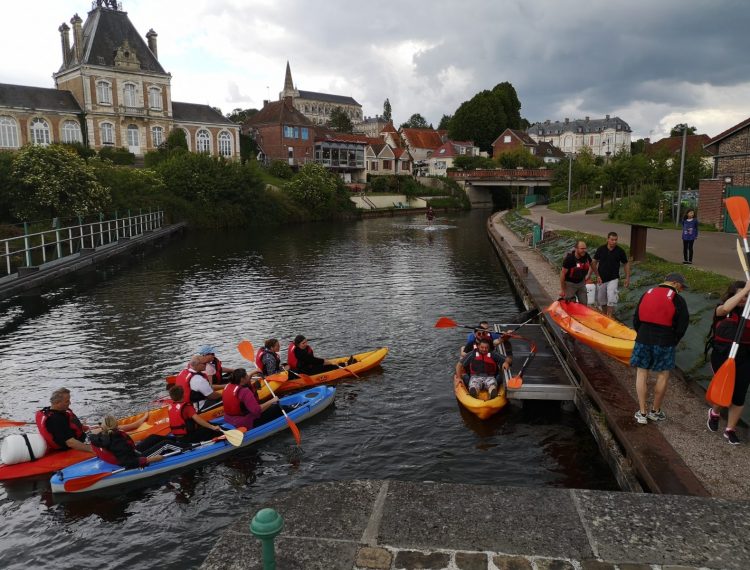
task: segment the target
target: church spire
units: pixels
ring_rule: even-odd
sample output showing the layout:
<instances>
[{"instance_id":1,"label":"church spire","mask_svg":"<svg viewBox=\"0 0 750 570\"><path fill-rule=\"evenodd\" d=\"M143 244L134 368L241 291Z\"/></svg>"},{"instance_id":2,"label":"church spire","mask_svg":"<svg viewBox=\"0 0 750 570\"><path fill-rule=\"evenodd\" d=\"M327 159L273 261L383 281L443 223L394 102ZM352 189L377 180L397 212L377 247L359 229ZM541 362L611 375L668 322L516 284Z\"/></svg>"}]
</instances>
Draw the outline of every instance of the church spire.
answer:
<instances>
[{"instance_id":1,"label":"church spire","mask_svg":"<svg viewBox=\"0 0 750 570\"><path fill-rule=\"evenodd\" d=\"M280 99L282 100L288 97L294 98L299 96L299 92L294 88L289 61L287 61L285 77L284 86L282 93L280 95Z\"/></svg>"}]
</instances>

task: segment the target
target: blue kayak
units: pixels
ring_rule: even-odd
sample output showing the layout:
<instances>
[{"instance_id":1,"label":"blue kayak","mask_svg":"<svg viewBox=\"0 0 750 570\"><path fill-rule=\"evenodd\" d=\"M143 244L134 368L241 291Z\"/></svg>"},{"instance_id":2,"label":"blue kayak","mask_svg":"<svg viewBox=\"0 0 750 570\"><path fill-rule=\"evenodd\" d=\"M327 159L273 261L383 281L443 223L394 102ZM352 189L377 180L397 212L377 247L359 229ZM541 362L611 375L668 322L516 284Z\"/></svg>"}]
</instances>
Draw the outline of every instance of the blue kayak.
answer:
<instances>
[{"instance_id":1,"label":"blue kayak","mask_svg":"<svg viewBox=\"0 0 750 570\"><path fill-rule=\"evenodd\" d=\"M167 454L163 460L149 465L143 468L125 469L95 457L67 467L55 473L51 480L51 488L53 493L75 493L92 491L126 484L173 471L230 453L239 447L246 447L290 427L285 418L281 416L244 433L241 445L237 447L231 445L226 439L214 440L197 444L192 448ZM315 415L328 407L334 401L335 387L319 386L305 391L280 398L280 404L294 423L299 423ZM211 422L222 426L222 418ZM227 423L225 429L232 429Z\"/></svg>"}]
</instances>

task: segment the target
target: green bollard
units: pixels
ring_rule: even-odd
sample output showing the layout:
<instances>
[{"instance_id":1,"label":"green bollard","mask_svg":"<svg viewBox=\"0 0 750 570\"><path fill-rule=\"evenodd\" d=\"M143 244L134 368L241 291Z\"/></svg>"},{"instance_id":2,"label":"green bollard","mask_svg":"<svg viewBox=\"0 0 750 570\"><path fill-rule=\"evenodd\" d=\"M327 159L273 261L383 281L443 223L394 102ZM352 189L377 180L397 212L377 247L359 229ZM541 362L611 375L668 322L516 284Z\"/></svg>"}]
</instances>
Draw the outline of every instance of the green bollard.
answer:
<instances>
[{"instance_id":1,"label":"green bollard","mask_svg":"<svg viewBox=\"0 0 750 570\"><path fill-rule=\"evenodd\" d=\"M283 519L275 510L268 508L259 510L250 523L250 532L260 540L262 544L262 558L264 570L275 570L276 566L274 544L274 538L282 531L284 524Z\"/></svg>"}]
</instances>

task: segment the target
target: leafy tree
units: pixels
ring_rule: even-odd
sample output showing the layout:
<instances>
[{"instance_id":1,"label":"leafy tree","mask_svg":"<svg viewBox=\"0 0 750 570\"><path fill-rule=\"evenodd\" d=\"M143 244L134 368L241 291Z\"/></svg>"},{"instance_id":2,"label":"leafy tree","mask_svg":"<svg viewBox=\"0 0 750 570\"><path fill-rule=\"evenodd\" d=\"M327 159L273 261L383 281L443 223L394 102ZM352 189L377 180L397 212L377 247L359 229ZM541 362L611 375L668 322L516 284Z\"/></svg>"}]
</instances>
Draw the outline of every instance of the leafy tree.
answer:
<instances>
[{"instance_id":1,"label":"leafy tree","mask_svg":"<svg viewBox=\"0 0 750 570\"><path fill-rule=\"evenodd\" d=\"M432 125L427 123L426 119L419 113L414 113L409 119L409 120L401 125L400 128L432 128Z\"/></svg>"},{"instance_id":2,"label":"leafy tree","mask_svg":"<svg viewBox=\"0 0 750 570\"><path fill-rule=\"evenodd\" d=\"M244 123L248 119L259 112L259 110L254 108L250 109L245 109L235 108L232 112L226 114L226 118L235 123L240 124Z\"/></svg>"},{"instance_id":3,"label":"leafy tree","mask_svg":"<svg viewBox=\"0 0 750 570\"><path fill-rule=\"evenodd\" d=\"M268 167L268 170L270 174L278 178L285 179L290 179L295 175L291 167L288 163L288 161L282 160L273 160Z\"/></svg>"},{"instance_id":4,"label":"leafy tree","mask_svg":"<svg viewBox=\"0 0 750 570\"><path fill-rule=\"evenodd\" d=\"M29 220L42 217L46 218L59 217L82 216L104 210L110 202L110 190L98 182L90 165L73 150L62 145L51 145L47 147L37 146L24 146L13 159L12 175L16 182L14 186L13 207L14 215L21 220Z\"/></svg>"},{"instance_id":5,"label":"leafy tree","mask_svg":"<svg viewBox=\"0 0 750 570\"><path fill-rule=\"evenodd\" d=\"M631 147L630 149L631 155L635 155L645 153L646 141L644 138L631 142Z\"/></svg>"},{"instance_id":6,"label":"leafy tree","mask_svg":"<svg viewBox=\"0 0 750 570\"><path fill-rule=\"evenodd\" d=\"M518 129L522 128L521 118L520 113L521 105L514 87L508 82L503 82L496 85L492 90L492 94L498 99L502 106L507 122L506 128Z\"/></svg>"},{"instance_id":7,"label":"leafy tree","mask_svg":"<svg viewBox=\"0 0 750 570\"><path fill-rule=\"evenodd\" d=\"M383 106L383 118L387 121L391 121L392 119L392 110L390 102L388 98L385 99Z\"/></svg>"},{"instance_id":8,"label":"leafy tree","mask_svg":"<svg viewBox=\"0 0 750 570\"><path fill-rule=\"evenodd\" d=\"M445 115L445 113L442 117L438 126L438 130L448 130L449 128L450 122L452 118L452 115Z\"/></svg>"},{"instance_id":9,"label":"leafy tree","mask_svg":"<svg viewBox=\"0 0 750 570\"><path fill-rule=\"evenodd\" d=\"M489 168L493 168L496 166L492 159L487 157L479 156L459 155L454 159L453 163L455 167L465 170L471 170L479 168L485 169Z\"/></svg>"},{"instance_id":10,"label":"leafy tree","mask_svg":"<svg viewBox=\"0 0 750 570\"><path fill-rule=\"evenodd\" d=\"M537 168L544 165L544 161L540 158L533 155L525 148L518 148L512 150L500 153L501 154L493 159L503 168L510 169L519 167L528 168Z\"/></svg>"},{"instance_id":11,"label":"leafy tree","mask_svg":"<svg viewBox=\"0 0 750 570\"><path fill-rule=\"evenodd\" d=\"M332 110L328 124L328 126L332 129L342 133L353 133L353 124L351 120L344 110L338 106Z\"/></svg>"},{"instance_id":12,"label":"leafy tree","mask_svg":"<svg viewBox=\"0 0 750 570\"><path fill-rule=\"evenodd\" d=\"M308 163L303 166L293 180L284 186L284 191L290 195L294 201L306 208L314 215L319 216L342 208L353 209L354 205L349 199L346 188L337 176L327 170L324 166L314 163Z\"/></svg>"},{"instance_id":13,"label":"leafy tree","mask_svg":"<svg viewBox=\"0 0 750 570\"><path fill-rule=\"evenodd\" d=\"M187 136L184 130L180 128L175 128L170 131L165 142L162 144L166 150L171 150L180 148L186 151L188 150Z\"/></svg>"},{"instance_id":14,"label":"leafy tree","mask_svg":"<svg viewBox=\"0 0 750 570\"><path fill-rule=\"evenodd\" d=\"M683 136L683 130L687 128L687 135L692 135L696 134L697 130L695 126L689 126L685 123L681 123L676 125L671 129L670 133L670 137Z\"/></svg>"},{"instance_id":15,"label":"leafy tree","mask_svg":"<svg viewBox=\"0 0 750 570\"><path fill-rule=\"evenodd\" d=\"M12 217L13 195L13 189L15 185L15 180L12 175L12 167L15 154L10 151L0 151L0 222L10 222L14 219Z\"/></svg>"}]
</instances>

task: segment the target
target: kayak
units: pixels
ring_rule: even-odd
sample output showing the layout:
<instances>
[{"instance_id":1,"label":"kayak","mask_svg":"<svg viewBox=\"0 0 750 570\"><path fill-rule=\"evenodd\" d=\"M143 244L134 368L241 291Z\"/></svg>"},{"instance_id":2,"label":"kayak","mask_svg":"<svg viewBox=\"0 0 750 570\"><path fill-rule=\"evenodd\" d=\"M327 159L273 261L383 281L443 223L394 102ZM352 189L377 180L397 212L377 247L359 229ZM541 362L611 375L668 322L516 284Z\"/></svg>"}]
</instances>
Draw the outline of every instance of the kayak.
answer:
<instances>
[{"instance_id":1,"label":"kayak","mask_svg":"<svg viewBox=\"0 0 750 570\"><path fill-rule=\"evenodd\" d=\"M118 486L169 473L197 463L223 456L238 449L223 438L197 444L193 448L166 456L164 460L150 464L143 468L124 469L95 457L67 467L54 474L50 480L52 493L80 493ZM292 421L299 423L317 414L329 406L334 401L335 387L320 386L315 388L282 398L280 403ZM246 447L288 428L287 420L282 416L245 432L240 447ZM221 425L221 417L212 422ZM223 425L227 429L231 429L228 423ZM88 479L82 481L83 476Z\"/></svg>"},{"instance_id":2,"label":"kayak","mask_svg":"<svg viewBox=\"0 0 750 570\"><path fill-rule=\"evenodd\" d=\"M490 400L488 392L484 390L480 391L476 398L471 395L462 379L456 374L454 377L454 389L455 395L461 405L476 416L483 420L488 418L497 413L507 404L506 390L503 383L498 384L498 395Z\"/></svg>"},{"instance_id":3,"label":"kayak","mask_svg":"<svg viewBox=\"0 0 750 570\"><path fill-rule=\"evenodd\" d=\"M52 450L43 456L35 460L9 465L0 464L0 481L37 476L51 473L94 456L89 452L69 449L67 450ZM151 435L167 435L170 431L168 415L168 406L148 410L149 415L146 421L136 430L129 432L132 440L139 441ZM223 406L218 406L199 415L208 421L224 415ZM122 425L134 422L144 415L140 413L135 415L119 419L117 424Z\"/></svg>"},{"instance_id":4,"label":"kayak","mask_svg":"<svg viewBox=\"0 0 750 570\"><path fill-rule=\"evenodd\" d=\"M636 331L628 327L624 324L584 305L575 302L555 301L546 310L555 322L566 332L579 341L598 351L602 352L627 364L629 360L635 343Z\"/></svg>"},{"instance_id":5,"label":"kayak","mask_svg":"<svg viewBox=\"0 0 750 570\"><path fill-rule=\"evenodd\" d=\"M375 367L385 358L389 351L386 347L351 355L357 361L343 368L295 379L288 380L288 371L268 376L266 379L275 393L280 394L287 393L334 381L347 377L352 377ZM258 390L258 396L261 401L270 398L270 392L263 383L262 388ZM350 355L329 360L334 363L344 365L349 361Z\"/></svg>"}]
</instances>

